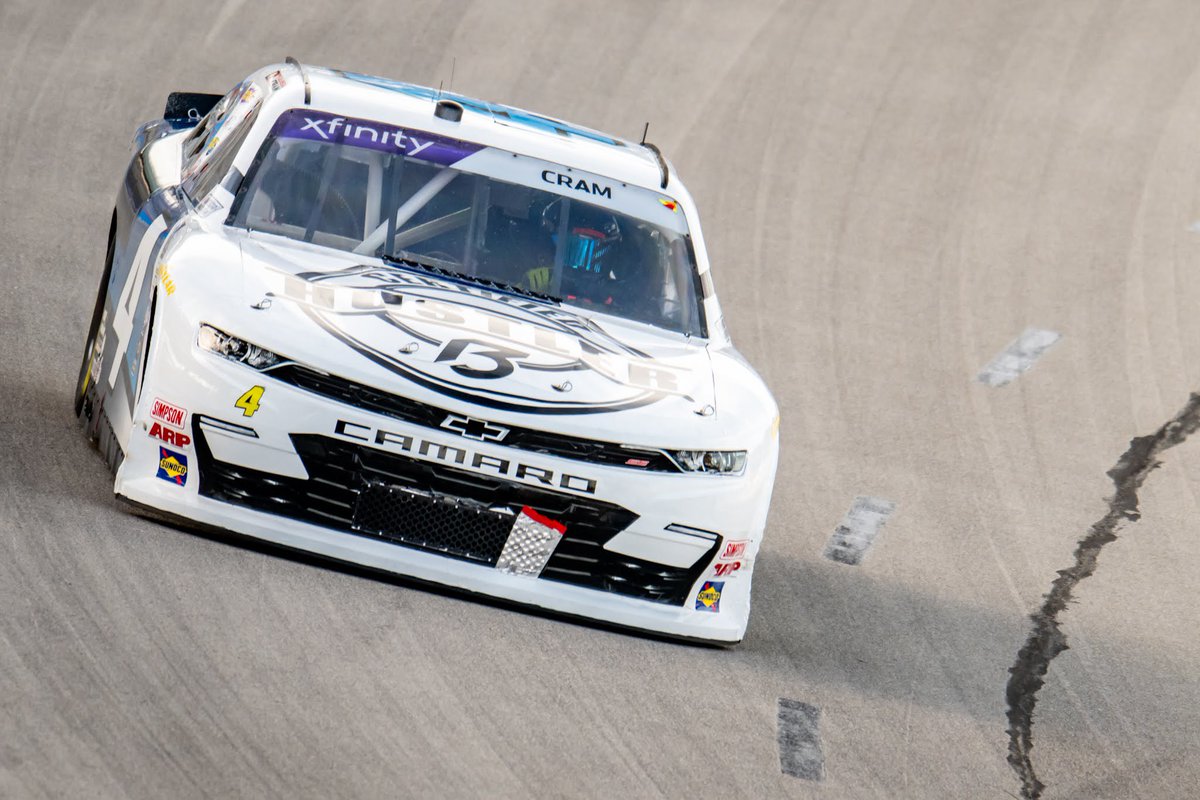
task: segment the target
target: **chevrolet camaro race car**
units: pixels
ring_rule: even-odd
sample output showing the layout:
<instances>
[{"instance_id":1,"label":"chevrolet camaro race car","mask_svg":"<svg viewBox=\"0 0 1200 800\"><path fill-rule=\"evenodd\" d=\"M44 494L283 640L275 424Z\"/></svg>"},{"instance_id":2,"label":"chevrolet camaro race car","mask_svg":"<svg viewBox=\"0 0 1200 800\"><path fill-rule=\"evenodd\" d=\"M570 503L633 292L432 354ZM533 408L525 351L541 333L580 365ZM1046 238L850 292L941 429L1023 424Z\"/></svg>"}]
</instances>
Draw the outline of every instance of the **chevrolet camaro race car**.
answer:
<instances>
[{"instance_id":1,"label":"chevrolet camaro race car","mask_svg":"<svg viewBox=\"0 0 1200 800\"><path fill-rule=\"evenodd\" d=\"M253 73L225 96L172 93L163 118L141 126L113 211L104 270L79 374L75 409L115 475L115 495L154 514L512 602L677 637L732 644L742 639L750 610L752 569L767 517L778 456L778 410L764 383L730 344L712 284L693 200L657 150L521 110L399 82L289 61Z\"/></svg>"}]
</instances>

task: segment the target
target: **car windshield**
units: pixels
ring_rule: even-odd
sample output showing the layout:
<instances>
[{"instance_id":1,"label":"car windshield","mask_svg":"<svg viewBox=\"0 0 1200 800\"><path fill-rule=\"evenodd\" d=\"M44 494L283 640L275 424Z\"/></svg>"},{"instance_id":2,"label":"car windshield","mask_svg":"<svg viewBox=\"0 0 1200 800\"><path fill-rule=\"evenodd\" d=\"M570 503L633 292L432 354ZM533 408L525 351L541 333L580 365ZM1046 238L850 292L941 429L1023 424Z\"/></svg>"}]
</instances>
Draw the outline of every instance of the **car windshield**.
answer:
<instances>
[{"instance_id":1,"label":"car windshield","mask_svg":"<svg viewBox=\"0 0 1200 800\"><path fill-rule=\"evenodd\" d=\"M239 191L228 221L234 225L355 253L402 261L525 293L547 296L560 302L691 335L705 335L693 250L682 213L672 199L613 181L618 191L635 198L648 213L616 210L588 199L612 199L613 188L566 169L533 169L530 173L552 188L544 190L453 167L473 155L502 155L494 149L379 123L286 111L262 146Z\"/></svg>"}]
</instances>

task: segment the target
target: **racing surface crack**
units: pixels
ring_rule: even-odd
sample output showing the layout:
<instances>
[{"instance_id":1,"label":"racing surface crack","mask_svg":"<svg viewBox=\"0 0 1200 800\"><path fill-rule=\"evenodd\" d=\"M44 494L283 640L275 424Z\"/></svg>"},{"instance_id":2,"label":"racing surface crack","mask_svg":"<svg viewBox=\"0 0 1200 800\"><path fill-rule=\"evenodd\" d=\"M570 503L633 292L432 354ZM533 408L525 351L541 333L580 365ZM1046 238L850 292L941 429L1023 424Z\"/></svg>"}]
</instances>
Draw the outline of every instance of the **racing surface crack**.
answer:
<instances>
[{"instance_id":1,"label":"racing surface crack","mask_svg":"<svg viewBox=\"0 0 1200 800\"><path fill-rule=\"evenodd\" d=\"M1200 393L1192 393L1184 408L1151 435L1134 438L1127 449L1107 474L1113 483L1114 493L1108 500L1108 510L1076 545L1073 565L1059 571L1040 608L1031 615L1032 629L1011 668L1007 686L1009 750L1008 760L1021 783L1021 795L1024 800L1037 800L1046 786L1037 778L1031 759L1033 711L1051 661L1068 647L1066 636L1060 627L1059 616L1071 601L1076 585L1095 572L1100 552L1105 545L1117 539L1117 534L1126 522L1136 522L1140 517L1138 491L1149 474L1160 465L1158 458L1164 451L1183 442L1200 427Z\"/></svg>"}]
</instances>

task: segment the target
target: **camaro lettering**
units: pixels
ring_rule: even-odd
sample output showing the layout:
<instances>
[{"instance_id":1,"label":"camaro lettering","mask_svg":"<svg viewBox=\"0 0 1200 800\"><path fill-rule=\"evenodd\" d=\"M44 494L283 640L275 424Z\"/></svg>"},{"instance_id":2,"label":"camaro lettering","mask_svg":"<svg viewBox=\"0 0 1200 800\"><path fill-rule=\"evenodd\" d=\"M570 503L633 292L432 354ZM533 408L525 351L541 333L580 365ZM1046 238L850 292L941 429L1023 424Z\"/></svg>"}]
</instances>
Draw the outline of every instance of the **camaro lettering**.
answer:
<instances>
[{"instance_id":1,"label":"camaro lettering","mask_svg":"<svg viewBox=\"0 0 1200 800\"><path fill-rule=\"evenodd\" d=\"M553 185L562 186L585 193L612 199L611 187L601 185L595 182L589 182L582 178L574 179L568 175L548 170L542 170L541 177L543 181Z\"/></svg>"},{"instance_id":2,"label":"camaro lettering","mask_svg":"<svg viewBox=\"0 0 1200 800\"><path fill-rule=\"evenodd\" d=\"M565 473L557 473L553 470L521 463L509 459L471 451L461 447L418 438L409 435L339 419L334 426L334 433L340 437L373 444L386 449L410 454L430 460L453 464L461 467L507 477L517 480L561 489L581 494L595 495L598 481L587 477Z\"/></svg>"},{"instance_id":3,"label":"camaro lettering","mask_svg":"<svg viewBox=\"0 0 1200 800\"><path fill-rule=\"evenodd\" d=\"M453 462L457 464L463 464L467 451L461 448L423 440L420 442L419 453L423 456L428 456L433 452L432 458L439 460L447 460L447 455L453 453Z\"/></svg>"}]
</instances>

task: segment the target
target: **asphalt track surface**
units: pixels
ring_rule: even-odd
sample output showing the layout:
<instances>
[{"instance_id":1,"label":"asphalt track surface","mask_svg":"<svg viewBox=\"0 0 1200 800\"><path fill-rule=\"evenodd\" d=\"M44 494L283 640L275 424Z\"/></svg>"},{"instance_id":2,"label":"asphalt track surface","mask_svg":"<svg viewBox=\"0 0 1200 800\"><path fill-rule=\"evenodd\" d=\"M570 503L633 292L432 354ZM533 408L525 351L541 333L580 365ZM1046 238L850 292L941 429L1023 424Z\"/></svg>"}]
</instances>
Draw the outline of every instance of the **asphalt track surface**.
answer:
<instances>
[{"instance_id":1,"label":"asphalt track surface","mask_svg":"<svg viewBox=\"0 0 1200 800\"><path fill-rule=\"evenodd\" d=\"M1073 600L1054 616L1070 646L1052 661L1033 714L1031 763L1049 799L1194 797L1200 781L1199 441L1184 441L1129 469L1120 506L1108 475L1136 436L1154 434L1200 386L1200 173L1200 5L1190 2L952 0L737 3L250 3L0 1L0 797L594 797L1007 798L1024 791L1009 758L1009 676L1056 573L1076 565L1075 546L1112 510L1118 537L1100 540L1094 574L1072 573ZM646 119L701 205L716 281L736 343L774 389L782 409L783 454L747 639L732 652L683 646L527 614L187 533L134 516L113 500L107 472L76 426L70 398L102 262L105 232L132 131L174 88L223 92L252 69L285 56L435 85L455 71L455 88L637 138ZM896 507L860 566L824 559L825 544L857 495L884 498ZM777 742L780 697L819 711L819 781L784 774ZM1031 369L1003 388L976 381L979 369L1029 326L1063 334Z\"/></svg>"}]
</instances>

